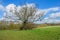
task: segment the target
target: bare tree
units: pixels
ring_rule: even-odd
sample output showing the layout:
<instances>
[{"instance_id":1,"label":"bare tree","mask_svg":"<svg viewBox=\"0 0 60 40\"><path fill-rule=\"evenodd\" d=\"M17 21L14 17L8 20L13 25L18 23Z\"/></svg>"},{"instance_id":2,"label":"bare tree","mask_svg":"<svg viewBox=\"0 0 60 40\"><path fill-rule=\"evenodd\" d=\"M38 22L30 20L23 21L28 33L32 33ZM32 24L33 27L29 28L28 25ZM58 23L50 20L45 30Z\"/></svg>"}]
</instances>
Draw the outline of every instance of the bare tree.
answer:
<instances>
[{"instance_id":1,"label":"bare tree","mask_svg":"<svg viewBox=\"0 0 60 40\"><path fill-rule=\"evenodd\" d=\"M7 6L6 9L7 10L4 17L10 19L16 20L17 22L17 20L22 21L23 25L21 29L25 29L23 28L27 26L25 25L28 23L33 23L40 20L41 21L43 16L45 15L45 11L41 11L37 8L36 8L34 4L28 4L21 6L16 7L14 4L11 4ZM10 13L10 14L9 15L9 13ZM11 14L12 14L12 15L11 16Z\"/></svg>"}]
</instances>

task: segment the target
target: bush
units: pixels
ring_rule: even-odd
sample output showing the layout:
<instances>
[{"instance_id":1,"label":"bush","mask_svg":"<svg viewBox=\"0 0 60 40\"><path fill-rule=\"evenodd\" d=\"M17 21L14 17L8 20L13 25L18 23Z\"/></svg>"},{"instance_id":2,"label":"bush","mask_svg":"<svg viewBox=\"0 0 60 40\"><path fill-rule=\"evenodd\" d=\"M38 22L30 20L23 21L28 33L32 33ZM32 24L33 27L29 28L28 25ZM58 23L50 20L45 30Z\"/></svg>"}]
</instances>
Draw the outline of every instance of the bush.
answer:
<instances>
[{"instance_id":1,"label":"bush","mask_svg":"<svg viewBox=\"0 0 60 40\"><path fill-rule=\"evenodd\" d=\"M22 30L28 30L38 27L33 23L26 23L25 25L21 24L23 25L19 28ZM23 28L23 26L24 26L24 27Z\"/></svg>"},{"instance_id":2,"label":"bush","mask_svg":"<svg viewBox=\"0 0 60 40\"><path fill-rule=\"evenodd\" d=\"M25 23L27 24L23 26L26 26L23 28L22 26L24 25L20 23L14 24L16 23L12 22L8 23L4 21L1 21L0 24L0 30L7 30L16 29L20 29L21 31L21 28L26 29L24 30L31 29L32 29L36 27L37 26L33 23Z\"/></svg>"}]
</instances>

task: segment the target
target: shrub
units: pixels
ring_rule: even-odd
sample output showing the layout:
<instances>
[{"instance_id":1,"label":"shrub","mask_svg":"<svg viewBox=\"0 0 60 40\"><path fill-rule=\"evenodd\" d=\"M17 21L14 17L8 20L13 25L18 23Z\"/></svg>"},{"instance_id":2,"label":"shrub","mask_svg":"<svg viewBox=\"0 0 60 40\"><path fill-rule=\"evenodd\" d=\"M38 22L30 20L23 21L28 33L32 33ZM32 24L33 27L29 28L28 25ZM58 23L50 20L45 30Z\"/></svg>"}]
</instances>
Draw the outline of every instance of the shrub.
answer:
<instances>
[{"instance_id":1,"label":"shrub","mask_svg":"<svg viewBox=\"0 0 60 40\"><path fill-rule=\"evenodd\" d=\"M32 23L26 23L26 25L21 24L23 25L20 27L20 29L23 28L23 30L29 30L37 27L36 24ZM26 27L23 27L24 26Z\"/></svg>"}]
</instances>

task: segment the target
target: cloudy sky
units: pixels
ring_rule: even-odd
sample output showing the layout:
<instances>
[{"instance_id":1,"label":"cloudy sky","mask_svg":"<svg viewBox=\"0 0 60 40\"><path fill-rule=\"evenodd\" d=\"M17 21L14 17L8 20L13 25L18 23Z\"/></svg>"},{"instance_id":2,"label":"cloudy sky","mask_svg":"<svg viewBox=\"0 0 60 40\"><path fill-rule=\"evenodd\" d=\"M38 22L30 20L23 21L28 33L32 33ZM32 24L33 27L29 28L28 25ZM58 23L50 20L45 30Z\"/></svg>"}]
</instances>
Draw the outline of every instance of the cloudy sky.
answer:
<instances>
[{"instance_id":1,"label":"cloudy sky","mask_svg":"<svg viewBox=\"0 0 60 40\"><path fill-rule=\"evenodd\" d=\"M39 8L41 10L45 10L46 12L46 16L45 14L44 19L39 23L60 23L60 0L0 0L0 20L1 20L4 14L5 7L9 5L9 4L13 4L17 6L20 5L25 5L27 3L34 3L38 9ZM38 20L37 24L39 22Z\"/></svg>"}]
</instances>

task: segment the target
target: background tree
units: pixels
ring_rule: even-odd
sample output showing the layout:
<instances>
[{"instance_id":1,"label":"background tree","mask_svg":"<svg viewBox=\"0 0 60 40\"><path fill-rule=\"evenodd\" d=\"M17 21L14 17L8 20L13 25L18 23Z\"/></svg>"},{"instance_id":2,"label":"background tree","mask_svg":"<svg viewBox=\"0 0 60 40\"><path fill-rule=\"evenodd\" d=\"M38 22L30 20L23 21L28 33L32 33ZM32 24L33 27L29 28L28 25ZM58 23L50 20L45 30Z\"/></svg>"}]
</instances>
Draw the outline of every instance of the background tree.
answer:
<instances>
[{"instance_id":1,"label":"background tree","mask_svg":"<svg viewBox=\"0 0 60 40\"><path fill-rule=\"evenodd\" d=\"M5 18L17 21L21 21L23 26L22 25L21 29L26 29L26 24L28 23L32 23L36 22L40 20L40 21L44 18L41 18L45 15L45 11L41 11L37 8L36 8L34 4L28 4L21 6L17 6L16 8L16 5L12 4L11 4L6 7L6 12L4 16Z\"/></svg>"}]
</instances>

